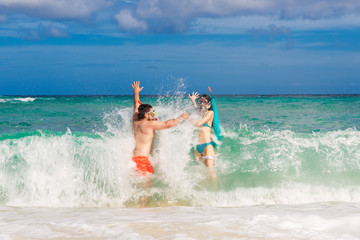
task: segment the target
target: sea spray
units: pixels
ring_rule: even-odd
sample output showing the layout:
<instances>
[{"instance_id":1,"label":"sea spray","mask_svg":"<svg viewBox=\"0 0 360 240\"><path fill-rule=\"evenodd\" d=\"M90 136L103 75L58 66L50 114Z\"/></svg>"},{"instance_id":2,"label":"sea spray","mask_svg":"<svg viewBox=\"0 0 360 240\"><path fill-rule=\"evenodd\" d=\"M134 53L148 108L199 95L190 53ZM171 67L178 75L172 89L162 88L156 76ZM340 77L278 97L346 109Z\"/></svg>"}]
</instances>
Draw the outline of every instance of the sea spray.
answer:
<instances>
[{"instance_id":1,"label":"sea spray","mask_svg":"<svg viewBox=\"0 0 360 240\"><path fill-rule=\"evenodd\" d=\"M215 165L218 176L218 182L215 190L211 187L206 168L193 158L193 148L197 143L197 131L191 122L184 122L173 128L157 132L151 160L155 170L152 187L144 193L149 194L153 206L169 203L181 205L226 207L265 204L290 204L320 202L358 202L360 198L360 165L360 136L356 110L350 111L347 106L348 101L352 104L358 100L339 97L333 102L326 98L302 97L226 97L218 96L217 101L225 137L217 148ZM145 192L139 187L131 159L134 143L131 120L133 112L131 97L53 97L50 99L37 97L34 101L12 101L2 102L2 122L16 123L28 122L31 126L12 128L11 124L1 125L0 146L0 204L10 206L83 207L124 207ZM153 97L142 97L142 101L152 104L160 121L175 118L186 110L196 120L196 114L188 98L182 94Z\"/></svg>"}]
</instances>

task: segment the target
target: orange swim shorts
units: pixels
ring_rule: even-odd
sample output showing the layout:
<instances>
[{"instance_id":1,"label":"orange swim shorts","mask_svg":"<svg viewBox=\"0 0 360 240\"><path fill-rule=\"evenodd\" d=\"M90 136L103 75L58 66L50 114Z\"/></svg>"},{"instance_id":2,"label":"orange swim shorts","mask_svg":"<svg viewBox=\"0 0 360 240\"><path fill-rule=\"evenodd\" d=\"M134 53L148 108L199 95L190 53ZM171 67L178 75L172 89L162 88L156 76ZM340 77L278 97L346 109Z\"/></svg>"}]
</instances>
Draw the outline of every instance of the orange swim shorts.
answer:
<instances>
[{"instance_id":1,"label":"orange swim shorts","mask_svg":"<svg viewBox=\"0 0 360 240\"><path fill-rule=\"evenodd\" d=\"M132 159L136 164L136 167L139 173L143 175L147 175L145 174L150 173L154 174L154 171L152 166L148 158L149 157L143 156L136 156L132 157Z\"/></svg>"}]
</instances>

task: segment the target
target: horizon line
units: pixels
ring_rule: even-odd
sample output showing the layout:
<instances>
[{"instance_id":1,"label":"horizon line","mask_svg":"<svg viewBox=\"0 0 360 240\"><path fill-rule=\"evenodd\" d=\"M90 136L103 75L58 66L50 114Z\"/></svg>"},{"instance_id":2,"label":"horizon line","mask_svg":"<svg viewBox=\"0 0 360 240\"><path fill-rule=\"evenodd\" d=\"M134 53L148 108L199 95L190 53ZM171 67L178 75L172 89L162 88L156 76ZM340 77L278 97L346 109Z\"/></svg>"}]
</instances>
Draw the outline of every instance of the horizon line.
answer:
<instances>
[{"instance_id":1,"label":"horizon line","mask_svg":"<svg viewBox=\"0 0 360 240\"><path fill-rule=\"evenodd\" d=\"M316 93L294 94L289 93L279 94L258 94L255 93L251 94L211 94L214 96L268 96L360 96L360 93L334 93L336 94L328 93ZM20 95L15 95L9 94L11 95L0 95L0 97L102 97L100 96L117 97L117 96L124 97L133 96L133 94L56 94L46 95L42 94L36 95L26 95L18 94ZM186 93L185 95L177 94L143 94L145 95L140 95L146 97L169 96L186 96Z\"/></svg>"}]
</instances>

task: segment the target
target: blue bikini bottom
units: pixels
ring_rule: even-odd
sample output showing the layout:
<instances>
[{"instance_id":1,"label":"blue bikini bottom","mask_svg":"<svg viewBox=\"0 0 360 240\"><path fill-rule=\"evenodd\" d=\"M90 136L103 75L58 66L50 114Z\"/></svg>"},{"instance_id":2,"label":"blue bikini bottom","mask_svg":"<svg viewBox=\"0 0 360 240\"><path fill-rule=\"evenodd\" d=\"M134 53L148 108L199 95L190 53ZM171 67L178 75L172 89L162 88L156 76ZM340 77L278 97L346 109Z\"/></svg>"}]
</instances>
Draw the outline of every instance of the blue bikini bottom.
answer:
<instances>
[{"instance_id":1,"label":"blue bikini bottom","mask_svg":"<svg viewBox=\"0 0 360 240\"><path fill-rule=\"evenodd\" d=\"M205 148L209 145L211 145L215 148L217 145L214 141L210 141L212 142L209 142L201 144L196 145L196 150L201 154L203 154Z\"/></svg>"}]
</instances>

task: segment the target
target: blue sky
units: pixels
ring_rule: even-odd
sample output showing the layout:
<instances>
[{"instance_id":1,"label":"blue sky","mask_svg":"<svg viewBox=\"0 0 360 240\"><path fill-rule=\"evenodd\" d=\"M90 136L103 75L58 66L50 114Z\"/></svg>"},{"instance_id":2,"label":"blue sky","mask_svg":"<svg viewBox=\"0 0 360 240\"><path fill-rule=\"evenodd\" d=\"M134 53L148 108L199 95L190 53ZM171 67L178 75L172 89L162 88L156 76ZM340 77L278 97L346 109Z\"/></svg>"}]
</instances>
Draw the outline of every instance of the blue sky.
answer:
<instances>
[{"instance_id":1,"label":"blue sky","mask_svg":"<svg viewBox=\"0 0 360 240\"><path fill-rule=\"evenodd\" d=\"M217 94L360 94L360 0L189 0L183 1L161 0L0 0L0 95L126 94L131 94L130 82L139 81L145 86L143 94L175 93L179 90L204 92L209 84Z\"/></svg>"}]
</instances>

